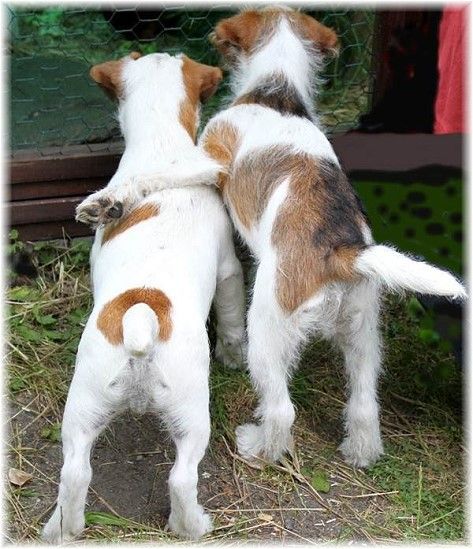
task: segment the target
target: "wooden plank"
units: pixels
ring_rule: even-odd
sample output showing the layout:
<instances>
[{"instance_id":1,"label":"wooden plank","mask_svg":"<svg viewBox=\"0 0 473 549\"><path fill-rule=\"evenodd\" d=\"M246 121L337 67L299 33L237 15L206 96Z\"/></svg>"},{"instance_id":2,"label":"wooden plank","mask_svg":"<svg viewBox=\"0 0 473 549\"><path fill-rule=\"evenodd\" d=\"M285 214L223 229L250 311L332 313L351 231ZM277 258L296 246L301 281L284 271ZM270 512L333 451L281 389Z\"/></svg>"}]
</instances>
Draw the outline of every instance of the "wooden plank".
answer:
<instances>
[{"instance_id":1,"label":"wooden plank","mask_svg":"<svg viewBox=\"0 0 473 549\"><path fill-rule=\"evenodd\" d=\"M61 238L65 235L70 237L91 236L93 235L93 231L85 225L74 221L63 221L59 222L34 223L22 225L15 227L18 231L20 240L24 242L28 241L49 240Z\"/></svg>"},{"instance_id":2,"label":"wooden plank","mask_svg":"<svg viewBox=\"0 0 473 549\"><path fill-rule=\"evenodd\" d=\"M73 151L70 155L45 156L38 159L35 155L29 156L25 155L21 160L15 159L10 162L10 181L13 185L18 183L29 182L39 182L56 180L68 180L78 178L110 177L116 170L121 155L116 152L103 151L99 152L92 152L85 150L78 153Z\"/></svg>"},{"instance_id":3,"label":"wooden plank","mask_svg":"<svg viewBox=\"0 0 473 549\"><path fill-rule=\"evenodd\" d=\"M102 188L108 183L109 178L100 177L100 178L73 179L39 182L30 182L18 183L11 185L9 201L14 201L34 199L64 197L81 195L85 196Z\"/></svg>"},{"instance_id":4,"label":"wooden plank","mask_svg":"<svg viewBox=\"0 0 473 549\"><path fill-rule=\"evenodd\" d=\"M30 200L19 201L11 203L10 208L10 221L13 226L35 223L68 220L74 219L74 214L76 206L83 200L84 196L77 196L73 197L68 197L48 199Z\"/></svg>"}]
</instances>

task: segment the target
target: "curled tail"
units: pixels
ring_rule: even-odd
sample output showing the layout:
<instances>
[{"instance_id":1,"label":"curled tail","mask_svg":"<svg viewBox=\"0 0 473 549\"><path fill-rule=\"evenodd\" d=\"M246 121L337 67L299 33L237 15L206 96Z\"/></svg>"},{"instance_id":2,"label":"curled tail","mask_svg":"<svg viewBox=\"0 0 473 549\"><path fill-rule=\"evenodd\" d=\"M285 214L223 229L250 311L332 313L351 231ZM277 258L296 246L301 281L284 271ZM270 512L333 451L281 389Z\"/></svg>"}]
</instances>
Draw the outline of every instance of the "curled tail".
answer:
<instances>
[{"instance_id":1,"label":"curled tail","mask_svg":"<svg viewBox=\"0 0 473 549\"><path fill-rule=\"evenodd\" d=\"M453 299L466 299L467 295L465 288L454 276L447 272L421 261L415 260L389 246L381 245L374 245L369 247L360 254L355 261L355 268L357 272L366 277L378 279L388 290L396 292L407 290L425 294L444 296Z\"/></svg>"},{"instance_id":2,"label":"curled tail","mask_svg":"<svg viewBox=\"0 0 473 549\"><path fill-rule=\"evenodd\" d=\"M128 309L123 316L122 320L123 330L123 343L126 349L132 356L137 358L149 355L158 340L159 326L159 322L157 316L151 307L145 303L137 303Z\"/></svg>"}]
</instances>

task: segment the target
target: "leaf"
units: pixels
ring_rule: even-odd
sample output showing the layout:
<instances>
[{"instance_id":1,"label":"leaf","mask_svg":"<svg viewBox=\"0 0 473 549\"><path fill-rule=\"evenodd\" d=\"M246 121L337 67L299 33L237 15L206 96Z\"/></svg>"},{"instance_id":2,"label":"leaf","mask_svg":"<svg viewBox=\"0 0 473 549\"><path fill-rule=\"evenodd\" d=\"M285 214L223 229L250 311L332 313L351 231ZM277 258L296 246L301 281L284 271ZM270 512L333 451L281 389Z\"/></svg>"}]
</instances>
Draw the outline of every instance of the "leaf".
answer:
<instances>
[{"instance_id":1,"label":"leaf","mask_svg":"<svg viewBox=\"0 0 473 549\"><path fill-rule=\"evenodd\" d=\"M42 438L47 439L53 442L59 442L61 439L61 424L59 423L53 424L55 425L45 427L41 430L40 435Z\"/></svg>"},{"instance_id":2,"label":"leaf","mask_svg":"<svg viewBox=\"0 0 473 549\"><path fill-rule=\"evenodd\" d=\"M30 474L15 468L10 468L8 472L8 478L11 483L17 486L22 486L33 478L33 475Z\"/></svg>"},{"instance_id":3,"label":"leaf","mask_svg":"<svg viewBox=\"0 0 473 549\"><path fill-rule=\"evenodd\" d=\"M257 518L261 520L266 522L270 522L274 520L273 519L272 515L267 514L263 513L259 513Z\"/></svg>"},{"instance_id":4,"label":"leaf","mask_svg":"<svg viewBox=\"0 0 473 549\"><path fill-rule=\"evenodd\" d=\"M324 493L328 493L330 490L330 483L327 475L324 471L320 470L316 470L313 474L311 480L311 484L313 488L317 491Z\"/></svg>"},{"instance_id":5,"label":"leaf","mask_svg":"<svg viewBox=\"0 0 473 549\"><path fill-rule=\"evenodd\" d=\"M47 314L42 314L38 309L34 307L33 310L33 314L36 321L38 323L43 326L49 326L53 325L57 323L57 319L52 316L53 315Z\"/></svg>"},{"instance_id":6,"label":"leaf","mask_svg":"<svg viewBox=\"0 0 473 549\"><path fill-rule=\"evenodd\" d=\"M33 497L37 497L39 494L35 490L31 489L20 488L19 487L18 492L21 497L26 497L28 498Z\"/></svg>"},{"instance_id":7,"label":"leaf","mask_svg":"<svg viewBox=\"0 0 473 549\"><path fill-rule=\"evenodd\" d=\"M25 340L27 341L36 342L40 342L42 338L40 333L22 324L20 324L16 326L15 330L17 334Z\"/></svg>"},{"instance_id":8,"label":"leaf","mask_svg":"<svg viewBox=\"0 0 473 549\"><path fill-rule=\"evenodd\" d=\"M10 290L9 293L9 299L13 301L25 301L31 298L31 289L25 286L18 286L20 287L15 287Z\"/></svg>"},{"instance_id":9,"label":"leaf","mask_svg":"<svg viewBox=\"0 0 473 549\"><path fill-rule=\"evenodd\" d=\"M18 377L14 377L10 379L9 386L10 391L15 392L19 391L25 388L26 385L24 380L22 378Z\"/></svg>"},{"instance_id":10,"label":"leaf","mask_svg":"<svg viewBox=\"0 0 473 549\"><path fill-rule=\"evenodd\" d=\"M434 330L427 328L423 328L425 329L420 329L418 333L420 340L421 340L426 343L434 343L439 341L440 337L438 333Z\"/></svg>"},{"instance_id":11,"label":"leaf","mask_svg":"<svg viewBox=\"0 0 473 549\"><path fill-rule=\"evenodd\" d=\"M407 305L407 310L409 314L409 315L413 320L417 320L425 314L425 310L424 308L417 298L413 297L411 297L408 302Z\"/></svg>"},{"instance_id":12,"label":"leaf","mask_svg":"<svg viewBox=\"0 0 473 549\"><path fill-rule=\"evenodd\" d=\"M113 515L103 512L85 512L85 520L87 525L104 525L126 527L133 525L131 522L124 518Z\"/></svg>"}]
</instances>

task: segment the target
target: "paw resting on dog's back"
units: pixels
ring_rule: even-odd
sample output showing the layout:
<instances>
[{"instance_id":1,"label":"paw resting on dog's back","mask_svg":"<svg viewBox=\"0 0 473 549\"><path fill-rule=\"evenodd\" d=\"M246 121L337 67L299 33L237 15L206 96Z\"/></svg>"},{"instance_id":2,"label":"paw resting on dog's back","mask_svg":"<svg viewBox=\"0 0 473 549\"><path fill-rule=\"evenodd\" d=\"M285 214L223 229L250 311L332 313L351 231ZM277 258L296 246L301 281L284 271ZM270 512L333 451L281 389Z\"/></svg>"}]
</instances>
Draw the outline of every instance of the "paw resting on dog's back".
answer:
<instances>
[{"instance_id":1,"label":"paw resting on dog's back","mask_svg":"<svg viewBox=\"0 0 473 549\"><path fill-rule=\"evenodd\" d=\"M121 218L124 212L124 207L121 201L114 199L112 195L104 195L101 191L90 196L77 206L75 220L94 227L106 224Z\"/></svg>"}]
</instances>

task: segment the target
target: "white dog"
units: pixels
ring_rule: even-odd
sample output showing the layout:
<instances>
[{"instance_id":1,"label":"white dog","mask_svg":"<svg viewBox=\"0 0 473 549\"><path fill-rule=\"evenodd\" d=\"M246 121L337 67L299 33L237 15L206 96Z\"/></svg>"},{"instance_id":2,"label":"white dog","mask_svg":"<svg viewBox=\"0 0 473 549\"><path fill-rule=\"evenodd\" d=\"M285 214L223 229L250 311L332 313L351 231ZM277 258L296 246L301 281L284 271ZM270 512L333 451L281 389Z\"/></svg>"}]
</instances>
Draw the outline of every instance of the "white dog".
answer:
<instances>
[{"instance_id":1,"label":"white dog","mask_svg":"<svg viewBox=\"0 0 473 549\"><path fill-rule=\"evenodd\" d=\"M244 291L241 267L234 253L230 223L215 185L220 166L195 145L200 100L210 97L221 79L220 69L197 63L184 56L134 54L126 58L92 67L91 76L110 93L119 98L119 118L126 145L118 170L108 187L127 187L133 180L160 182L162 190L150 195L135 208L125 212L106 201L107 191L91 196L78 207L77 217L93 225L119 218L97 232L91 255L94 305L79 346L75 371L65 407L62 430L64 460L56 509L44 529L43 538L50 542L69 540L84 529L84 509L91 472L89 457L94 440L114 416L127 409L158 412L171 434L176 446L176 460L169 478L171 509L169 524L171 530L187 538L198 538L211 529L211 520L197 501L198 466L209 441L209 350L206 322L214 294L219 340L217 351L220 359L229 365L241 361L244 350Z\"/></svg>"}]
</instances>

